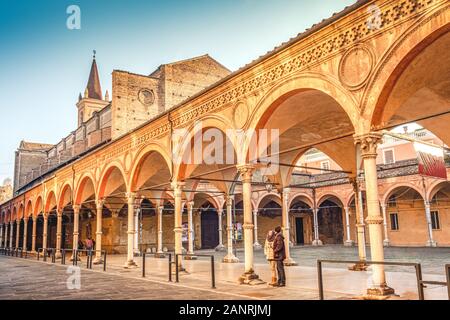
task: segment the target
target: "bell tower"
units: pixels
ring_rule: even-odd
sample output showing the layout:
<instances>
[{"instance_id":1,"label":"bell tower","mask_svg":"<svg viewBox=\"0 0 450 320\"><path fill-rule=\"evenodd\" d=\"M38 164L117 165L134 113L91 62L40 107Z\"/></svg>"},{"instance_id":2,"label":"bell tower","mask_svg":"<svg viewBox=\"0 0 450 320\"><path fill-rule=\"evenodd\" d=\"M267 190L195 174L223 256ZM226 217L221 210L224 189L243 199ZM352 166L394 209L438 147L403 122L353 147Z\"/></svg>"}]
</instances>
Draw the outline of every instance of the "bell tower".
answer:
<instances>
[{"instance_id":1,"label":"bell tower","mask_svg":"<svg viewBox=\"0 0 450 320\"><path fill-rule=\"evenodd\" d=\"M79 94L78 102L76 105L78 109L78 127L91 118L94 112L99 111L110 103L108 91L106 91L105 95L105 99L103 99L97 66L96 59L96 52L94 49L93 53L94 53L90 72L88 82L83 95Z\"/></svg>"}]
</instances>

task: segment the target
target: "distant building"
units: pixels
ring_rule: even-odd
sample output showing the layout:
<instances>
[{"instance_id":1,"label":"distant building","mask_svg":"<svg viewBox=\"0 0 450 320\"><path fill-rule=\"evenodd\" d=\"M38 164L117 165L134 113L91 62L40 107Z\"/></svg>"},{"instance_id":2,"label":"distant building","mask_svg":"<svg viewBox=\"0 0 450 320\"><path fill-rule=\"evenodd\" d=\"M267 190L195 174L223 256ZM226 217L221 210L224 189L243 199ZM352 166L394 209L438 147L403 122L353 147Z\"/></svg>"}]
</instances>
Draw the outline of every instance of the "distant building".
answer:
<instances>
[{"instance_id":1,"label":"distant building","mask_svg":"<svg viewBox=\"0 0 450 320\"><path fill-rule=\"evenodd\" d=\"M5 179L2 186L0 186L0 204L1 204L11 199L13 194L11 179Z\"/></svg>"}]
</instances>

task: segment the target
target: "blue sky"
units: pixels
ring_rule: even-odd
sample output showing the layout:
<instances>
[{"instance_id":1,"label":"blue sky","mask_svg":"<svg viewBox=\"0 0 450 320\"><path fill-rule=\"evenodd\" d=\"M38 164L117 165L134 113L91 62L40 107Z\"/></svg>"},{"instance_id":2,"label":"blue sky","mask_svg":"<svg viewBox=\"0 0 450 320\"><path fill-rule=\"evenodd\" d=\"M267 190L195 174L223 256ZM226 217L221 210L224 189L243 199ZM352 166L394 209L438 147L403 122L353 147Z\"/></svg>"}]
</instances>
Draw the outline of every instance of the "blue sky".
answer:
<instances>
[{"instance_id":1,"label":"blue sky","mask_svg":"<svg viewBox=\"0 0 450 320\"><path fill-rule=\"evenodd\" d=\"M111 74L114 68L148 75L161 64L208 53L220 62L233 71L246 64L325 18L355 2L351 0L180 0L141 1L137 0L88 0L84 1L48 0L32 1L0 0L0 113L1 117L0 136L0 183L7 177L13 177L14 153L21 140L48 143L56 143L76 128L77 116L75 103L80 92L84 92L91 62L93 49L97 50L97 58L102 89L111 91ZM66 10L69 5L78 5L81 10L81 30L69 30L66 26L67 15Z\"/></svg>"}]
</instances>

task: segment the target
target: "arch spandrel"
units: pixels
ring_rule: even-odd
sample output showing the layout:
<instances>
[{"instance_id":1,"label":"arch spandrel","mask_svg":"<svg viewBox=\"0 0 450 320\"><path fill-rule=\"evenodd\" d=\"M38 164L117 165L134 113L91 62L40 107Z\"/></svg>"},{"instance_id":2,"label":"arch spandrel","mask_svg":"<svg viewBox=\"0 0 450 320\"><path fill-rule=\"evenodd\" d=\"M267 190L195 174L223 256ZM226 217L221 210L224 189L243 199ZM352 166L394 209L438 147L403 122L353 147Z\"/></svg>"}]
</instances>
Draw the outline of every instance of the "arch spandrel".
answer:
<instances>
[{"instance_id":1,"label":"arch spandrel","mask_svg":"<svg viewBox=\"0 0 450 320\"><path fill-rule=\"evenodd\" d=\"M374 71L363 99L363 117L370 120L369 125L365 130L370 132L370 127L377 127L386 125L389 120L384 113L384 108L389 102L390 96L403 72L410 64L420 54L437 39L450 31L450 20L449 7L448 6L437 6L435 10L430 10L420 19L414 20L412 25L400 35L389 47L383 54ZM424 78L430 76L428 71L423 74ZM390 102L393 103L400 103L400 100ZM442 68L441 64L435 64Z\"/></svg>"}]
</instances>

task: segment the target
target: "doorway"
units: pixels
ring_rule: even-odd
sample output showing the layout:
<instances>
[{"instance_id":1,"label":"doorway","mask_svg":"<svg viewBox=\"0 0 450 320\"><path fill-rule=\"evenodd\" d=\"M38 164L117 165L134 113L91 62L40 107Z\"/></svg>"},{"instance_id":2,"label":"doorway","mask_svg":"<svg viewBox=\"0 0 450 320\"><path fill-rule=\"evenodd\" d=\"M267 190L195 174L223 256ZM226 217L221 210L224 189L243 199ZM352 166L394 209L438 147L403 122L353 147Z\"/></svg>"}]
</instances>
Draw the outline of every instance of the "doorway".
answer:
<instances>
[{"instance_id":1,"label":"doorway","mask_svg":"<svg viewBox=\"0 0 450 320\"><path fill-rule=\"evenodd\" d=\"M296 227L296 241L297 245L304 245L304 233L303 218L298 217L295 219Z\"/></svg>"},{"instance_id":2,"label":"doorway","mask_svg":"<svg viewBox=\"0 0 450 320\"><path fill-rule=\"evenodd\" d=\"M219 227L218 220L218 213L214 210L209 210L201 212L201 233L202 249L213 249L217 247L219 243L219 239L218 228Z\"/></svg>"}]
</instances>

